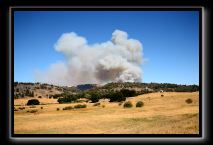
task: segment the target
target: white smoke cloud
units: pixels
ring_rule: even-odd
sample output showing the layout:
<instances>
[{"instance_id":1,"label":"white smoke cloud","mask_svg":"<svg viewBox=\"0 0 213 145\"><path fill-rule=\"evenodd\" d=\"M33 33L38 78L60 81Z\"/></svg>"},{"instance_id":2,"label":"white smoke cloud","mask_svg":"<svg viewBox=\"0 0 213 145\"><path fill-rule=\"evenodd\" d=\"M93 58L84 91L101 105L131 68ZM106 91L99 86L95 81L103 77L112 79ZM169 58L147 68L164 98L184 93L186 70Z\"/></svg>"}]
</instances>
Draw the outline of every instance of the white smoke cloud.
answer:
<instances>
[{"instance_id":1,"label":"white smoke cloud","mask_svg":"<svg viewBox=\"0 0 213 145\"><path fill-rule=\"evenodd\" d=\"M64 33L58 40L54 46L56 51L64 54L66 58L66 62L61 62L53 64L45 71L39 71L35 74L35 78L37 82L49 83L53 84L70 86L75 85L89 83L103 84L103 83L120 81L121 82L140 82L142 79L142 74L141 65L143 61L143 50L141 42L137 40L133 39L128 39L128 35L125 31L115 30L112 34L111 40L106 42L89 45L85 37L79 36L73 32L68 33Z\"/></svg>"}]
</instances>

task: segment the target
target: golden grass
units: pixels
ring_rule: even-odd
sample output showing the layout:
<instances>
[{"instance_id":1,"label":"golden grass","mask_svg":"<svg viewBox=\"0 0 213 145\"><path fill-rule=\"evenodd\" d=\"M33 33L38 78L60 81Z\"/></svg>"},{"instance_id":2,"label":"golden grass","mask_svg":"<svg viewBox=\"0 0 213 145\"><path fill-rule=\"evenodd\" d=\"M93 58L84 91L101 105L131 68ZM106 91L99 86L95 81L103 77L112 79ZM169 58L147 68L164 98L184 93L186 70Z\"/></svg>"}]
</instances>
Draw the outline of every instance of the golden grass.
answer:
<instances>
[{"instance_id":1,"label":"golden grass","mask_svg":"<svg viewBox=\"0 0 213 145\"><path fill-rule=\"evenodd\" d=\"M36 106L36 108L30 108L26 105L24 110L15 111L14 124L15 134L43 134L41 133L50 134L199 134L199 92L190 93L164 92L164 97L160 97L162 93L155 93L147 94L135 97L127 98L127 101L131 101L134 106L131 108L123 109L123 103L120 107L117 103L111 103L102 100L100 106L93 106L95 103L81 103L61 104L57 104L57 99L38 99L43 103L48 105L42 105L44 109L40 109L41 105ZM61 110L66 106L73 106L77 104L87 104L87 108L83 108L74 110ZM25 105L28 99L16 99L14 103L16 105ZM136 108L135 105L137 101L143 101L145 105L141 108ZM190 97L193 101L190 105L184 101ZM31 110L36 109L39 111L35 113L28 113L27 110ZM55 110L60 107L59 111ZM106 105L103 109L102 105ZM18 109L19 106L14 107Z\"/></svg>"}]
</instances>

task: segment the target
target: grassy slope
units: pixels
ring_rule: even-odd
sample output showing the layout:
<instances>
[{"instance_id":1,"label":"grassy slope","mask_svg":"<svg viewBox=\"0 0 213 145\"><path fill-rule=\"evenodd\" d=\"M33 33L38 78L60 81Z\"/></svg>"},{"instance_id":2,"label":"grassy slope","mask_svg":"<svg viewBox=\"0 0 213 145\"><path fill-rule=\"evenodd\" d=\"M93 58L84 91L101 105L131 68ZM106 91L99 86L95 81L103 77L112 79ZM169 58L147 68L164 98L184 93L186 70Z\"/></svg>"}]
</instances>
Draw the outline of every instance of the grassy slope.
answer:
<instances>
[{"instance_id":1,"label":"grassy slope","mask_svg":"<svg viewBox=\"0 0 213 145\"><path fill-rule=\"evenodd\" d=\"M76 104L54 104L42 105L43 109L39 108L42 106L35 106L39 113L28 113L25 111L36 108L30 108L26 107L26 109L21 111L15 111L15 118L14 125L15 133L19 134L22 133L33 133L37 134L41 133L50 134L56 134L60 133L67 134L128 134L164 134L195 134L199 133L199 92L191 93L178 93L174 92L172 93L163 93L165 97L161 97L161 93L153 93L126 99L133 102L134 106L133 108L124 109L123 106L119 106L118 103L111 103L102 100L101 104L105 104L106 108L95 106L91 103L87 103L87 108L76 110L62 110L63 107L68 106L74 106ZM27 99L15 99L15 105L23 104L27 103ZM44 103L56 103L56 99L41 99L40 101ZM136 108L135 103L140 100L143 101L145 105L141 108ZM194 100L192 104L184 103L187 98ZM60 108L60 111L56 111L56 108ZM17 109L20 106L16 106Z\"/></svg>"}]
</instances>

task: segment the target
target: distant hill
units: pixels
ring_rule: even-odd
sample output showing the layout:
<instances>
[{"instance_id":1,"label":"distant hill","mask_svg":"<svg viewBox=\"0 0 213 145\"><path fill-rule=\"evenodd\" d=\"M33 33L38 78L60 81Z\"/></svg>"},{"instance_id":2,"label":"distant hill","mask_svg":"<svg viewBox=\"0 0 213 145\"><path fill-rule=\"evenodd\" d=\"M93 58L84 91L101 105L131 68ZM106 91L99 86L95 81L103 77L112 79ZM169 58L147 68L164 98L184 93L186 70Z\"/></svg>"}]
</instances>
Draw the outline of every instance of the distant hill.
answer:
<instances>
[{"instance_id":1,"label":"distant hill","mask_svg":"<svg viewBox=\"0 0 213 145\"><path fill-rule=\"evenodd\" d=\"M48 84L36 83L30 83L14 82L14 98L34 97L37 98L50 98L55 95L57 94L61 94L65 92L74 92L78 91L77 88L74 87L58 86Z\"/></svg>"},{"instance_id":2,"label":"distant hill","mask_svg":"<svg viewBox=\"0 0 213 145\"><path fill-rule=\"evenodd\" d=\"M143 94L153 92L192 92L199 91L199 86L195 85L181 85L166 83L132 83L128 82L122 83L114 83L114 82L106 84L102 86L98 86L97 84L83 84L75 86L70 87L66 86L59 86L47 84L35 83L30 83L14 82L14 98L34 97L35 98L57 98L63 96L63 94L77 94L86 93L89 91L95 91L100 93L101 94L105 94L108 92L116 91L120 91L122 89L134 90L138 94Z\"/></svg>"},{"instance_id":3,"label":"distant hill","mask_svg":"<svg viewBox=\"0 0 213 145\"><path fill-rule=\"evenodd\" d=\"M88 90L96 87L98 85L94 84L84 84L80 85L77 85L77 89L82 90Z\"/></svg>"}]
</instances>

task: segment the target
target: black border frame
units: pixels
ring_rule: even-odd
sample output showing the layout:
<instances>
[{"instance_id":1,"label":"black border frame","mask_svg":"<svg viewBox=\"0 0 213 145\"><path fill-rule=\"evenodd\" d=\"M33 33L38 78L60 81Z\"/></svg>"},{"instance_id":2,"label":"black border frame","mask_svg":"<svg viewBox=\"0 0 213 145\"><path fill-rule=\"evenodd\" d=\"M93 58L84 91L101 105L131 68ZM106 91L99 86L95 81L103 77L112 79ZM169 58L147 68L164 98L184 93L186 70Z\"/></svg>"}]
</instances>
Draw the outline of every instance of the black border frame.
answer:
<instances>
[{"instance_id":1,"label":"black border frame","mask_svg":"<svg viewBox=\"0 0 213 145\"><path fill-rule=\"evenodd\" d=\"M149 11L198 11L199 13L199 58L200 56L199 63L199 93L199 134L14 134L14 125L11 126L12 133L12 137L135 137L186 137L202 137L202 86L202 70L201 72L202 64L202 15L202 8L136 8L126 7L110 8L106 7L100 8L87 8L89 7L84 8L80 7L81 8L54 8L50 7L52 8L11 8L11 39L11 50L12 59L11 57L12 62L11 67L12 76L11 77L12 83L11 94L13 99L14 97L14 46L14 12L17 11L98 11ZM11 124L15 123L14 122L14 113L12 110L13 105L14 107L14 102L12 98L11 103L11 109L10 107L11 115Z\"/></svg>"}]
</instances>

